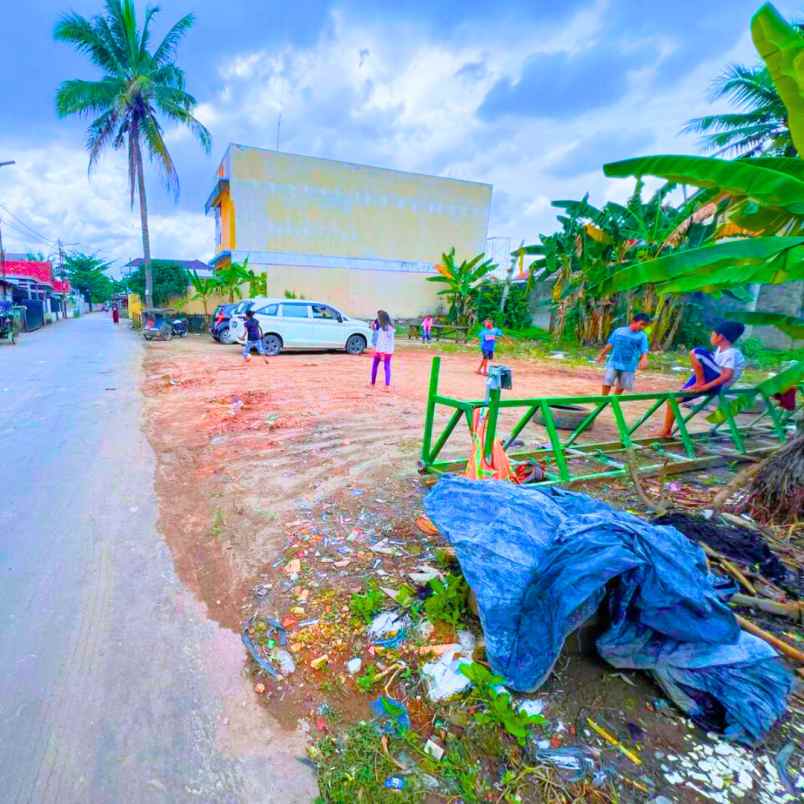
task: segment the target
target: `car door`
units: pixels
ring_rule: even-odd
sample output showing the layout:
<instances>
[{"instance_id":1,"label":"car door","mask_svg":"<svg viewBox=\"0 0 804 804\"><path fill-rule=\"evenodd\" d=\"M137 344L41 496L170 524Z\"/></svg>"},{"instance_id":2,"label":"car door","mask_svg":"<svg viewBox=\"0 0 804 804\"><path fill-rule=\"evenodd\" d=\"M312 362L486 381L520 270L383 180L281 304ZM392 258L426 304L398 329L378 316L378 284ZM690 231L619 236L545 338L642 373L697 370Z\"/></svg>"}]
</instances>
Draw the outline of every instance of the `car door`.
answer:
<instances>
[{"instance_id":1,"label":"car door","mask_svg":"<svg viewBox=\"0 0 804 804\"><path fill-rule=\"evenodd\" d=\"M313 343L309 306L308 302L283 302L281 306L281 317L280 332L285 348L309 348Z\"/></svg>"},{"instance_id":2,"label":"car door","mask_svg":"<svg viewBox=\"0 0 804 804\"><path fill-rule=\"evenodd\" d=\"M313 303L311 307L312 323L312 336L315 342L311 345L330 348L342 347L346 339L341 321L342 317L335 309L325 304Z\"/></svg>"}]
</instances>

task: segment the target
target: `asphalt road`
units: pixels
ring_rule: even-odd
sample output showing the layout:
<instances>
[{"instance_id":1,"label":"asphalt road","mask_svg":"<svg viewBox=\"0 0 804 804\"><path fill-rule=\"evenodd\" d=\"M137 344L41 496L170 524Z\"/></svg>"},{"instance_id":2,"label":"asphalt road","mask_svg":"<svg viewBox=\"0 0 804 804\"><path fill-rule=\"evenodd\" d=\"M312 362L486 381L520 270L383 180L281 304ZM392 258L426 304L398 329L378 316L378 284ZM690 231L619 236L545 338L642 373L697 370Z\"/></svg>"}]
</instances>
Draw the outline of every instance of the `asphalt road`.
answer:
<instances>
[{"instance_id":1,"label":"asphalt road","mask_svg":"<svg viewBox=\"0 0 804 804\"><path fill-rule=\"evenodd\" d=\"M157 529L157 508L153 490L154 457L141 429L140 369L143 341L125 327L115 328L108 317L97 313L22 336L15 347L0 343L0 802L86 802L308 802L316 793L310 770L298 761L304 746L299 734L281 732L254 702L249 683L242 675L243 651L237 635L219 628L176 577L169 551Z\"/></svg>"}]
</instances>

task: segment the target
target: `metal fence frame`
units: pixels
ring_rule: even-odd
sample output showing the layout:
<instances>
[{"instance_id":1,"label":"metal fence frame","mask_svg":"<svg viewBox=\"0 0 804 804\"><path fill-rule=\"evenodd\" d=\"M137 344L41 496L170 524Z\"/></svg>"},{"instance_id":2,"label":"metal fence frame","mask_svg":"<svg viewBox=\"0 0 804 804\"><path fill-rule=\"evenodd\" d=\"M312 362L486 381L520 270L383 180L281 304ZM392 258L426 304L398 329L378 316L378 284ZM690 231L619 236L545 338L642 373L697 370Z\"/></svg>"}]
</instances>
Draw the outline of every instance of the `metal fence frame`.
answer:
<instances>
[{"instance_id":1,"label":"metal fence frame","mask_svg":"<svg viewBox=\"0 0 804 804\"><path fill-rule=\"evenodd\" d=\"M488 400L461 400L439 394L440 357L435 356L432 363L419 468L422 473L437 474L464 470L468 460L439 461L438 457L461 420L465 420L471 433L473 412L485 409L486 423L484 449L487 460L491 459L493 446L500 437L497 432L500 412L505 409L524 408L522 415L507 437L500 440L512 461L543 460L548 466L543 484L565 484L624 476L634 467L642 474L675 473L734 460L748 460L767 453L786 441L793 413L782 409L760 388L730 389L725 398L733 399L748 395L761 397L764 409L746 423L740 423L728 404L719 404L725 420L702 432L690 433L688 423L705 410L712 399L708 397L685 412L680 403L690 398L689 393L666 392L503 399L499 389L489 389ZM538 411L541 415L550 446L525 452L510 452L511 446ZM578 440L605 409L611 409L618 434L617 441L578 444ZM552 408L580 404L594 407L579 425L563 441ZM674 437L638 437L638 432L667 403L675 413ZM630 402L651 402L649 408L632 423L627 422L624 409ZM453 411L443 430L434 439L435 415L439 405ZM577 458L603 465L601 471L576 474L571 464ZM639 464L633 460L635 455L658 457L660 462ZM755 436L762 440L759 446L746 444ZM674 453L673 448L681 449L683 454ZM626 460L616 460L622 454Z\"/></svg>"}]
</instances>

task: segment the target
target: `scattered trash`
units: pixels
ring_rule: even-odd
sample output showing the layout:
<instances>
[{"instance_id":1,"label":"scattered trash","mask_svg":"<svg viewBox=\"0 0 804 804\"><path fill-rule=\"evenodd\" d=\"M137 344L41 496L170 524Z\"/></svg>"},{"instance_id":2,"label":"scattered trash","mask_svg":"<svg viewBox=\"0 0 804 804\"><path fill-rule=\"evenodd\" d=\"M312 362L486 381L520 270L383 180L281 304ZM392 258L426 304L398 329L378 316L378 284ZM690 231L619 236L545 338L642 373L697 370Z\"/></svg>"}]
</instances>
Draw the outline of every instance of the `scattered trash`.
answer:
<instances>
[{"instance_id":1,"label":"scattered trash","mask_svg":"<svg viewBox=\"0 0 804 804\"><path fill-rule=\"evenodd\" d=\"M396 790L400 791L404 789L406 783L404 779L398 776L390 776L385 781L383 786L387 789Z\"/></svg>"},{"instance_id":2,"label":"scattered trash","mask_svg":"<svg viewBox=\"0 0 804 804\"><path fill-rule=\"evenodd\" d=\"M794 741L788 741L776 755L774 759L774 764L781 780L789 793L796 794L796 788L791 779L788 772L788 763L796 747Z\"/></svg>"},{"instance_id":3,"label":"scattered trash","mask_svg":"<svg viewBox=\"0 0 804 804\"><path fill-rule=\"evenodd\" d=\"M442 579L444 575L440 570L428 565L421 565L413 572L408 573L408 577L418 586L423 586L433 579Z\"/></svg>"},{"instance_id":4,"label":"scattered trash","mask_svg":"<svg viewBox=\"0 0 804 804\"><path fill-rule=\"evenodd\" d=\"M298 558L294 558L287 563L284 569L284 572L291 577L296 576L300 573L301 569L301 562Z\"/></svg>"},{"instance_id":5,"label":"scattered trash","mask_svg":"<svg viewBox=\"0 0 804 804\"><path fill-rule=\"evenodd\" d=\"M436 761L440 761L444 754L444 748L430 738L424 745L424 752L433 757Z\"/></svg>"},{"instance_id":6,"label":"scattered trash","mask_svg":"<svg viewBox=\"0 0 804 804\"><path fill-rule=\"evenodd\" d=\"M255 685L254 689L255 693L260 694L260 695L265 693L266 689L266 685L260 682Z\"/></svg>"},{"instance_id":7,"label":"scattered trash","mask_svg":"<svg viewBox=\"0 0 804 804\"><path fill-rule=\"evenodd\" d=\"M369 545L369 549L373 552L390 556L399 556L401 553L399 549L388 544L388 539L385 538L380 541L372 545Z\"/></svg>"},{"instance_id":8,"label":"scattered trash","mask_svg":"<svg viewBox=\"0 0 804 804\"><path fill-rule=\"evenodd\" d=\"M405 613L396 611L384 611L376 615L369 626L367 633L370 640L375 644L385 647L395 647L403 641L410 623L410 619Z\"/></svg>"},{"instance_id":9,"label":"scattered trash","mask_svg":"<svg viewBox=\"0 0 804 804\"><path fill-rule=\"evenodd\" d=\"M543 714L545 706L544 701L540 699L521 699L517 702L516 706L518 710L530 716L534 716Z\"/></svg>"},{"instance_id":10,"label":"scattered trash","mask_svg":"<svg viewBox=\"0 0 804 804\"><path fill-rule=\"evenodd\" d=\"M723 731L730 738L751 744L760 741L785 710L792 677L769 644L744 631L713 588L703 552L672 527L654 525L589 496L557 488L523 487L505 483L479 483L445 474L424 502L430 519L454 548L465 578L476 597L489 662L514 690L536 691L548 677L568 635L591 617L605 600L613 626L595 642L600 655L615 667L650 670L672 701L705 729Z\"/></svg>"},{"instance_id":11,"label":"scattered trash","mask_svg":"<svg viewBox=\"0 0 804 804\"><path fill-rule=\"evenodd\" d=\"M318 670L324 667L329 661L329 657L326 653L310 661L309 664L312 669Z\"/></svg>"},{"instance_id":12,"label":"scattered trash","mask_svg":"<svg viewBox=\"0 0 804 804\"><path fill-rule=\"evenodd\" d=\"M591 749L583 746L569 746L557 748L541 748L532 741L528 743L528 756L536 762L550 765L556 768L564 780L570 783L575 783L593 775L597 766L597 756Z\"/></svg>"},{"instance_id":13,"label":"scattered trash","mask_svg":"<svg viewBox=\"0 0 804 804\"><path fill-rule=\"evenodd\" d=\"M445 651L437 661L425 664L421 669L422 676L426 682L428 698L432 701L439 701L448 699L465 690L471 683L467 677L460 672L460 666L472 664L470 658L454 658L463 651L460 645L453 645Z\"/></svg>"},{"instance_id":14,"label":"scattered trash","mask_svg":"<svg viewBox=\"0 0 804 804\"><path fill-rule=\"evenodd\" d=\"M346 667L347 670L350 675L355 675L361 671L362 665L362 659L359 657L355 657L347 662Z\"/></svg>"},{"instance_id":15,"label":"scattered trash","mask_svg":"<svg viewBox=\"0 0 804 804\"><path fill-rule=\"evenodd\" d=\"M380 696L370 703L370 709L378 723L381 733L388 734L400 734L410 729L411 725L410 717L404 704L397 700L386 696Z\"/></svg>"},{"instance_id":16,"label":"scattered trash","mask_svg":"<svg viewBox=\"0 0 804 804\"><path fill-rule=\"evenodd\" d=\"M269 642L276 644L276 639L272 639L275 634L282 646L286 645L286 630L281 624L271 618L260 618L255 615L244 624L241 634L241 638L248 652L260 668L275 679L281 678L281 671L276 668L271 660L271 654L266 656L258 643L260 641L264 642L263 647L267 647Z\"/></svg>"}]
</instances>

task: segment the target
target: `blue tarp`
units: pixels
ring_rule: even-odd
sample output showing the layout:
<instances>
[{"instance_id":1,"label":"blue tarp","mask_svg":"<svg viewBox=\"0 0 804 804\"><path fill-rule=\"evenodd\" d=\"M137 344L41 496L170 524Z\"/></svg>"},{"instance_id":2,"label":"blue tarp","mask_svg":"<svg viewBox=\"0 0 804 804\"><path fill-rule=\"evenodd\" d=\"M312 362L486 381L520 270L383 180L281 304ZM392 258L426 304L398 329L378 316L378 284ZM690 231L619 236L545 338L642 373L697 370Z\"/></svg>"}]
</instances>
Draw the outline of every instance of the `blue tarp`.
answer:
<instances>
[{"instance_id":1,"label":"blue tarp","mask_svg":"<svg viewBox=\"0 0 804 804\"><path fill-rule=\"evenodd\" d=\"M741 630L728 606L718 597L702 551L673 527L658 526L585 495L556 488L524 487L498 481L472 481L462 477L444 476L428 496L424 505L430 518L455 549L463 574L476 596L490 664L517 691L537 690L550 674L567 636L602 607L609 629L597 640L598 653L615 667L650 670L671 699L704 728L722 730L731 738L748 743L760 741L784 711L793 678L768 643Z\"/></svg>"}]
</instances>

